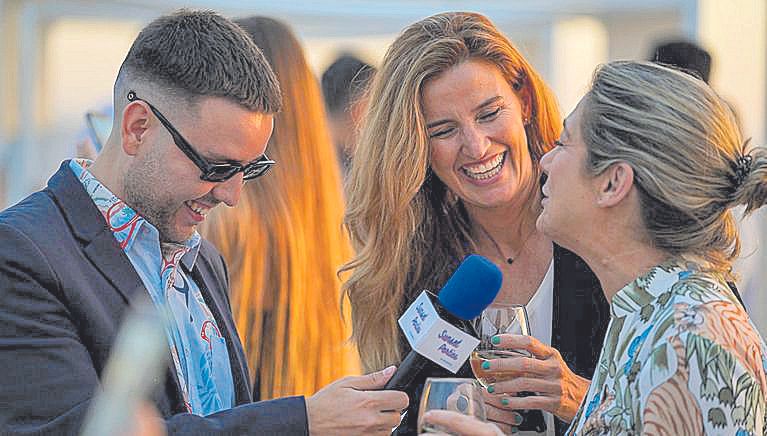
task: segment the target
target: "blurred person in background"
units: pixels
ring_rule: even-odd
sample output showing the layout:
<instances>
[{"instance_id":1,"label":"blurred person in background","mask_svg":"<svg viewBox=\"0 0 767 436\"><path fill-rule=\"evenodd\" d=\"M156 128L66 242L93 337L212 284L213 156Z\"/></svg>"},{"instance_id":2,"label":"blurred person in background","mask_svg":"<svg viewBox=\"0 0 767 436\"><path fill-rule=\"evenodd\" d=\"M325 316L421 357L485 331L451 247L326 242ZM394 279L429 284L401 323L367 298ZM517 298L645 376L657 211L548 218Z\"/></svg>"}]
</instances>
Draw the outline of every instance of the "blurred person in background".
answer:
<instances>
[{"instance_id":1,"label":"blurred person in background","mask_svg":"<svg viewBox=\"0 0 767 436\"><path fill-rule=\"evenodd\" d=\"M709 84L710 74L712 61L711 56L707 50L696 44L688 41L680 40L672 40L659 43L652 49L649 59L653 62L674 67L694 76Z\"/></svg>"},{"instance_id":2,"label":"blurred person in background","mask_svg":"<svg viewBox=\"0 0 767 436\"><path fill-rule=\"evenodd\" d=\"M270 18L256 16L235 20L251 36L270 64L280 84L283 100L282 110L275 116L275 126L268 144L269 156L279 163L270 172L269 177L244 185L240 205L235 209L214 211L201 231L222 253L229 266L232 308L254 381L255 398L268 399L288 395L310 395L326 384L341 376L360 373L359 359L350 340L351 329L342 317L339 307L340 281L336 273L339 266L351 257L351 247L342 228L343 203L338 165L328 133L319 87L308 65L299 41L286 24Z\"/></svg>"},{"instance_id":3,"label":"blurred person in background","mask_svg":"<svg viewBox=\"0 0 767 436\"><path fill-rule=\"evenodd\" d=\"M354 336L366 371L400 362L410 349L396 322L412 299L423 289L438 291L466 254L478 253L492 260L503 272L503 286L495 302L527 305L533 339L516 347L532 352L536 359L507 359L515 365L532 368L537 376L524 378L524 386L507 379L487 387L488 418L503 425L505 432L531 428L532 423L512 410L544 409L547 434L562 433L576 411L588 388L609 317L608 306L596 278L583 261L536 230L535 223L540 211L540 157L553 146L562 124L554 96L525 58L486 17L474 13L456 12L433 15L407 27L391 45L371 85L370 102L347 182L346 224L358 254L342 269L351 273L344 286L351 302ZM401 433L415 433L418 400L426 376L456 377L432 363L410 395L411 405ZM456 376L473 377L468 361ZM538 396L520 397L515 394L524 391L538 392Z\"/></svg>"},{"instance_id":4,"label":"blurred person in background","mask_svg":"<svg viewBox=\"0 0 767 436\"><path fill-rule=\"evenodd\" d=\"M349 53L340 56L326 69L321 78L322 90L329 121L331 135L345 176L348 169L348 164L358 138L359 124L367 102L365 95L370 81L375 72L375 68Z\"/></svg>"},{"instance_id":5,"label":"blurred person in background","mask_svg":"<svg viewBox=\"0 0 767 436\"><path fill-rule=\"evenodd\" d=\"M70 157L94 160L103 148L110 134L114 115L112 105L107 105L98 110L89 110L84 115L84 124L81 130L77 132L75 140L73 143L74 149L69 151Z\"/></svg>"},{"instance_id":6,"label":"blurred person in background","mask_svg":"<svg viewBox=\"0 0 767 436\"><path fill-rule=\"evenodd\" d=\"M84 114L85 124L83 130L79 133L76 142L76 157L80 158L93 159L100 153L104 146L110 135L114 116L112 105L107 105L95 110L89 110Z\"/></svg>"},{"instance_id":7,"label":"blurred person in background","mask_svg":"<svg viewBox=\"0 0 767 436\"><path fill-rule=\"evenodd\" d=\"M278 82L265 58L246 33L231 21L211 11L182 10L153 20L138 35L121 66L114 87L115 116L112 133L95 161L66 160L45 187L0 214L0 364L6 375L0 394L0 434L77 434L102 380L104 368L113 348L118 326L133 303L149 295L155 307L165 315L169 363L160 374L141 374L153 383L151 401L162 417L168 434L387 434L399 420L399 410L407 406L406 394L381 390L395 368L364 376L349 376L333 382L310 397L291 397L253 403L247 363L231 312L226 264L217 250L196 231L209 212L221 204L232 207L238 203L245 181L263 176L275 163L264 154L281 101ZM301 348L304 338L289 338ZM303 314L311 318L315 307Z\"/></svg>"}]
</instances>

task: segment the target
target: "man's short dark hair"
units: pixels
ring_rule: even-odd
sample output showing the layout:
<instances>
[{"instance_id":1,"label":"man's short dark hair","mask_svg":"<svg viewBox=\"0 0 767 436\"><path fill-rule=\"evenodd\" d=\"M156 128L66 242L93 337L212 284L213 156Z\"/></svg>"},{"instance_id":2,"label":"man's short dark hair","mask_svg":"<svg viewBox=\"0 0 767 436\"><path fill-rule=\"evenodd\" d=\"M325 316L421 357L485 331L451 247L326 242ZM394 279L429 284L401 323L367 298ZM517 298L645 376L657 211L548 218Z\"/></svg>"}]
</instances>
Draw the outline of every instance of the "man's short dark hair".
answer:
<instances>
[{"instance_id":1,"label":"man's short dark hair","mask_svg":"<svg viewBox=\"0 0 767 436\"><path fill-rule=\"evenodd\" d=\"M212 11L196 11L183 9L172 14L159 17L146 26L139 34L130 49L120 69L118 83L126 79L136 87L144 83L164 88L171 94L193 101L202 96L226 98L250 110L265 113L277 113L281 107L281 97L278 81L262 53L246 33L230 20Z\"/></svg>"},{"instance_id":2,"label":"man's short dark hair","mask_svg":"<svg viewBox=\"0 0 767 436\"><path fill-rule=\"evenodd\" d=\"M686 41L671 41L658 44L654 49L650 60L654 62L674 67L701 79L708 84L711 65L711 56L705 49L693 43Z\"/></svg>"},{"instance_id":3,"label":"man's short dark hair","mask_svg":"<svg viewBox=\"0 0 767 436\"><path fill-rule=\"evenodd\" d=\"M334 61L322 75L321 84L327 111L332 114L346 111L351 102L366 88L371 77L375 71L374 67L364 62L351 54L344 54Z\"/></svg>"}]
</instances>

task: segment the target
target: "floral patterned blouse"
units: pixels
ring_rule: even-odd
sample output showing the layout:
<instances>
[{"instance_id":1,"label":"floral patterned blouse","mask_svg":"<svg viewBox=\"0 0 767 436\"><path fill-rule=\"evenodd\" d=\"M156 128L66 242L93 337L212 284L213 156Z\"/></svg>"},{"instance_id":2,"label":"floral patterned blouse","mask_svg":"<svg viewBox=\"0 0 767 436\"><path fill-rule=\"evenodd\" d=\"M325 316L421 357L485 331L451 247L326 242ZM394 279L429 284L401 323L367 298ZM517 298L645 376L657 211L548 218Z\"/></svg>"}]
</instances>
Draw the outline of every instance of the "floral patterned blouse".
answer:
<instances>
[{"instance_id":1,"label":"floral patterned blouse","mask_svg":"<svg viewBox=\"0 0 767 436\"><path fill-rule=\"evenodd\" d=\"M767 346L722 277L701 271L696 264L680 262L657 266L619 291L611 300L611 317L597 368L587 395L567 434L580 436L611 434L695 435L706 434L729 435L764 435L767 430L766 423L767 386L765 353Z\"/></svg>"}]
</instances>

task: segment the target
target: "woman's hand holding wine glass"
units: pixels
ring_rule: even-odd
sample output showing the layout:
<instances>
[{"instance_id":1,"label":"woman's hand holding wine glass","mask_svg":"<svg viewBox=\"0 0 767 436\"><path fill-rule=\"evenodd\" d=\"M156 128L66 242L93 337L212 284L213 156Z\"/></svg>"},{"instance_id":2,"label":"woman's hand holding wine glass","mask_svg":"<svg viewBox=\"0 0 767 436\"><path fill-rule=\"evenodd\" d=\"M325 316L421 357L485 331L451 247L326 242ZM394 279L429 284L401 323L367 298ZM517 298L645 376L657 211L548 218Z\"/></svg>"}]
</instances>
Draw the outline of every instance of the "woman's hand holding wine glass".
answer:
<instances>
[{"instance_id":1,"label":"woman's hand holding wine glass","mask_svg":"<svg viewBox=\"0 0 767 436\"><path fill-rule=\"evenodd\" d=\"M470 361L475 377L486 389L489 385L512 378L514 374L508 374L496 369L490 370L490 361L496 359L503 359L518 356L529 356L529 352L499 346L499 335L503 334L530 335L529 325L525 305L508 305L494 304L485 309L476 322L477 331L480 336L480 343L472 354Z\"/></svg>"},{"instance_id":2,"label":"woman's hand holding wine glass","mask_svg":"<svg viewBox=\"0 0 767 436\"><path fill-rule=\"evenodd\" d=\"M570 422L574 417L580 404L588 391L590 380L579 376L571 371L557 350L542 343L532 336L500 334L495 340L497 348L520 350L530 353L531 357L518 356L504 359L489 360L484 371L488 374L504 374L503 380L496 377L496 381L486 386L487 390L501 395L489 396L489 402L491 406L507 409L538 409L550 412L566 422ZM535 392L533 396L519 396L519 393ZM489 412L487 418L492 419Z\"/></svg>"},{"instance_id":3,"label":"woman's hand holding wine glass","mask_svg":"<svg viewBox=\"0 0 767 436\"><path fill-rule=\"evenodd\" d=\"M545 424L542 415L538 412L531 413L514 411L515 407L510 407L510 401L509 396L495 388L501 382L513 380L515 374L505 370L492 362L510 360L520 358L528 358L532 355L527 350L501 346L500 339L502 335L515 335L523 337L529 337L530 329L525 305L493 304L483 311L476 323L477 331L480 337L480 344L474 351L470 362L475 376L486 389L484 396L487 408L487 418L496 424L506 433L510 433L525 421L525 429L545 430Z\"/></svg>"}]
</instances>

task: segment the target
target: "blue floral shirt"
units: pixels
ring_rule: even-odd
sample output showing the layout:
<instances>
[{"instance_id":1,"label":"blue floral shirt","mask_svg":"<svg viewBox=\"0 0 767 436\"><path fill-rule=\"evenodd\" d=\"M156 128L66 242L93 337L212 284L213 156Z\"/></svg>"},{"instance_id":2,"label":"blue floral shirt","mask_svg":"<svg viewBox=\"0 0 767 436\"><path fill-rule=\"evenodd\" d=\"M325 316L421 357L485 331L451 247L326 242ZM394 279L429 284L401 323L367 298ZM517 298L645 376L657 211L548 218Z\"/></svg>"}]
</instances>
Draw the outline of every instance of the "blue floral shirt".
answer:
<instances>
[{"instance_id":1,"label":"blue floral shirt","mask_svg":"<svg viewBox=\"0 0 767 436\"><path fill-rule=\"evenodd\" d=\"M191 256L196 260L201 238L197 232L183 244L160 243L158 230L105 187L86 169L91 162L85 160L70 160L70 167L98 208L148 291L156 307L167 316L166 330L172 358L178 377L188 412L203 416L232 407L234 402L234 389L229 357L225 340L221 335L214 318L203 298L197 285L179 265L182 257Z\"/></svg>"},{"instance_id":2,"label":"blue floral shirt","mask_svg":"<svg viewBox=\"0 0 767 436\"><path fill-rule=\"evenodd\" d=\"M611 319L596 370L586 397L568 432L577 435L658 434L681 435L765 435L767 397L766 357L767 346L722 277L704 272L695 264L681 261L657 266L616 293L611 302Z\"/></svg>"}]
</instances>

